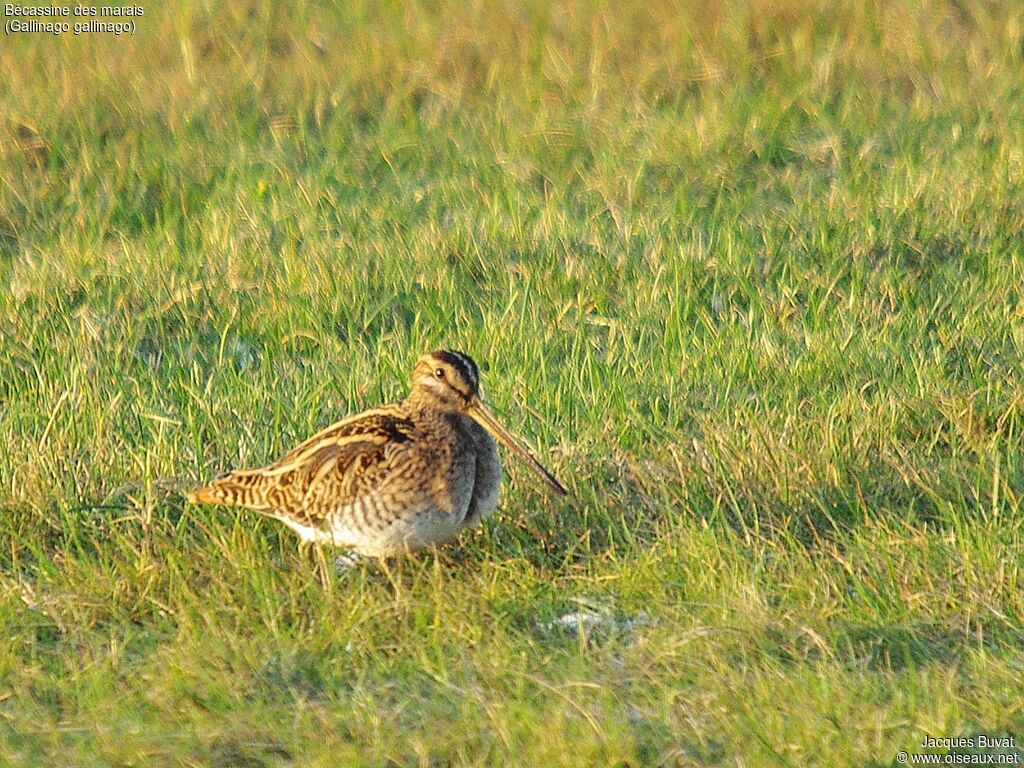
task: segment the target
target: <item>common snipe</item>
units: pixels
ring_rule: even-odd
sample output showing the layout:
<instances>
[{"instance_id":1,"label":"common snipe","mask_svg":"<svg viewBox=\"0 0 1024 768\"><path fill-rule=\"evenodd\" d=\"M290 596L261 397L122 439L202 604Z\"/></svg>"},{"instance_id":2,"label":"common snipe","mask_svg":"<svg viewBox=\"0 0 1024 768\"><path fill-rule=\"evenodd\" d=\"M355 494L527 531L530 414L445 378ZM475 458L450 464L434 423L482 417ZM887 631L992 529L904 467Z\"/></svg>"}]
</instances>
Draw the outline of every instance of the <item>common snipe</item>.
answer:
<instances>
[{"instance_id":1,"label":"common snipe","mask_svg":"<svg viewBox=\"0 0 1024 768\"><path fill-rule=\"evenodd\" d=\"M468 354L441 349L422 356L413 369L411 391L405 400L350 416L312 436L277 461L265 467L233 471L188 495L191 502L252 508L294 528L304 543L347 547L362 555L383 557L447 542L462 529L477 524L497 507L501 468L494 437L518 455L560 495L568 492L496 418L479 398L479 370Z\"/></svg>"}]
</instances>

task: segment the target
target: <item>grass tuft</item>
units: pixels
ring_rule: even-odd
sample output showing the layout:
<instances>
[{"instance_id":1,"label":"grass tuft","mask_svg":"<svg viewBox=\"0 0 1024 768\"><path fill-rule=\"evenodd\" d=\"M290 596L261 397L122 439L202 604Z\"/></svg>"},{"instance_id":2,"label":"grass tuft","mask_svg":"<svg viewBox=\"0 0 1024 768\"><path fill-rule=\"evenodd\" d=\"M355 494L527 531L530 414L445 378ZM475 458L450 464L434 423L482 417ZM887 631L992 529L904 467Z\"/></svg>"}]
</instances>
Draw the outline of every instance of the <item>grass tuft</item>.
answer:
<instances>
[{"instance_id":1,"label":"grass tuft","mask_svg":"<svg viewBox=\"0 0 1024 768\"><path fill-rule=\"evenodd\" d=\"M269 2L147 5L135 37L8 35L0 59L0 309L0 763L7 765L885 765L929 736L1024 735L1021 362L1024 345L1024 12L1017 2L763 0L689 3ZM512 464L494 521L440 551L397 562L391 571L356 569L325 591L289 532L249 514L186 506L180 493L226 468L267 462L331 419L402 395L415 357L441 344L465 348L482 364L488 401L538 447L572 495L555 501Z\"/></svg>"}]
</instances>

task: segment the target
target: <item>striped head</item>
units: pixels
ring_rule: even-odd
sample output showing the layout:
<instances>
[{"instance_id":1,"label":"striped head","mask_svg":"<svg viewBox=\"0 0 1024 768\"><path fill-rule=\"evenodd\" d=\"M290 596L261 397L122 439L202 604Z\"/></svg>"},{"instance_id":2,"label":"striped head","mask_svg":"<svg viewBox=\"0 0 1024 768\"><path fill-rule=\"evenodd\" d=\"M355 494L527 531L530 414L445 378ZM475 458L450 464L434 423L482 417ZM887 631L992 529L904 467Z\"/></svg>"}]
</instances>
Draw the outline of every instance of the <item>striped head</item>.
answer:
<instances>
[{"instance_id":1,"label":"striped head","mask_svg":"<svg viewBox=\"0 0 1024 768\"><path fill-rule=\"evenodd\" d=\"M479 395L479 369L475 362L466 354L452 350L437 350L426 354L418 360L413 370L412 383L412 395L415 399L433 404L437 407L462 411Z\"/></svg>"},{"instance_id":2,"label":"striped head","mask_svg":"<svg viewBox=\"0 0 1024 768\"><path fill-rule=\"evenodd\" d=\"M554 476L538 462L526 447L496 418L479 397L479 370L475 362L466 354L452 350L436 350L425 355L418 360L413 370L411 390L409 400L418 405L441 410L449 410L464 413L482 426L499 442L511 450L545 481L556 492L564 496L567 492Z\"/></svg>"}]
</instances>

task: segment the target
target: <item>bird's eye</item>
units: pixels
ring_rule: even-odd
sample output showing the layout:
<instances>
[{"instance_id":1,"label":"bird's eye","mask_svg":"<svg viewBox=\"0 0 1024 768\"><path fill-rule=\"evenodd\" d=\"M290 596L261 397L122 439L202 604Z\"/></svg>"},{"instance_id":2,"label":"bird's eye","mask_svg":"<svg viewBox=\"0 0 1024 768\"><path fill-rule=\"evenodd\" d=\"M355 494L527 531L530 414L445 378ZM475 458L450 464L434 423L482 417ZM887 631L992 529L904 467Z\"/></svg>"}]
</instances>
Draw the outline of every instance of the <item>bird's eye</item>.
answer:
<instances>
[{"instance_id":1,"label":"bird's eye","mask_svg":"<svg viewBox=\"0 0 1024 768\"><path fill-rule=\"evenodd\" d=\"M444 379L444 373L443 369L439 368L435 370L434 375L439 379Z\"/></svg>"}]
</instances>

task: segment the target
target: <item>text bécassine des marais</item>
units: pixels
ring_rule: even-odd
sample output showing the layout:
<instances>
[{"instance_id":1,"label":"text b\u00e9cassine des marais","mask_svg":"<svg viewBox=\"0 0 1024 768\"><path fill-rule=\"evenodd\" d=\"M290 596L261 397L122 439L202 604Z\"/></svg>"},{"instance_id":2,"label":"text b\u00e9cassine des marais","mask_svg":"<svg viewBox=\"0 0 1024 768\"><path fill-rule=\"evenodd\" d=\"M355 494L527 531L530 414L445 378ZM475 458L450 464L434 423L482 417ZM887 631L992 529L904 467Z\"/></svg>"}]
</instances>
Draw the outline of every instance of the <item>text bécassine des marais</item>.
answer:
<instances>
[{"instance_id":1,"label":"text b\u00e9cassine des marais","mask_svg":"<svg viewBox=\"0 0 1024 768\"><path fill-rule=\"evenodd\" d=\"M15 4L4 4L4 14L8 17L102 17L115 17L144 16L144 9L140 6L94 6L77 4L73 7L63 6L23 6Z\"/></svg>"}]
</instances>

